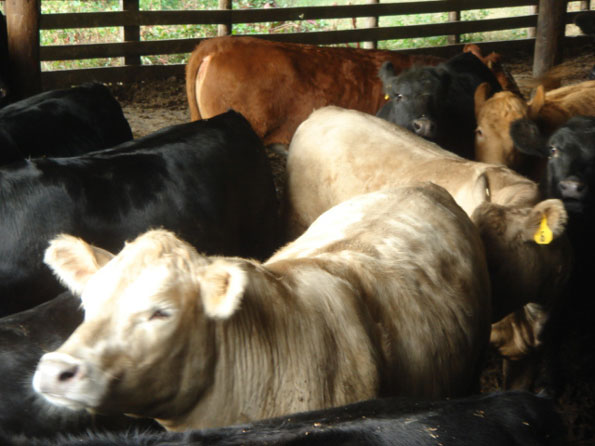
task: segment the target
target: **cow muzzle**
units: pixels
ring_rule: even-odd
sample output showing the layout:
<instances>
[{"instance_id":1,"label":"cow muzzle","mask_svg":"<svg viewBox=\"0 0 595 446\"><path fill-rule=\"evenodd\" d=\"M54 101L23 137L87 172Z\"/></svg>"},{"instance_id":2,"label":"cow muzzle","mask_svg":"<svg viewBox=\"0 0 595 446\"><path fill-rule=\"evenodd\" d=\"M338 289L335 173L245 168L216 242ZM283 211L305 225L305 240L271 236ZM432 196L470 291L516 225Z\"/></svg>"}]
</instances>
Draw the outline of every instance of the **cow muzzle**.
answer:
<instances>
[{"instance_id":1,"label":"cow muzzle","mask_svg":"<svg viewBox=\"0 0 595 446\"><path fill-rule=\"evenodd\" d=\"M419 118L415 119L412 123L412 129L414 133L418 135L427 139L432 139L436 137L436 125L434 121L424 115Z\"/></svg>"},{"instance_id":2,"label":"cow muzzle","mask_svg":"<svg viewBox=\"0 0 595 446\"><path fill-rule=\"evenodd\" d=\"M583 208L588 199L589 193L589 189L588 185L577 177L572 176L563 180L558 183L558 188L560 195L568 210L579 210Z\"/></svg>"},{"instance_id":3,"label":"cow muzzle","mask_svg":"<svg viewBox=\"0 0 595 446\"><path fill-rule=\"evenodd\" d=\"M51 352L42 356L33 378L33 387L35 391L42 395L53 404L70 408L75 410L96 407L101 399L101 380L91 375L89 367L82 361L67 354L56 352Z\"/></svg>"}]
</instances>

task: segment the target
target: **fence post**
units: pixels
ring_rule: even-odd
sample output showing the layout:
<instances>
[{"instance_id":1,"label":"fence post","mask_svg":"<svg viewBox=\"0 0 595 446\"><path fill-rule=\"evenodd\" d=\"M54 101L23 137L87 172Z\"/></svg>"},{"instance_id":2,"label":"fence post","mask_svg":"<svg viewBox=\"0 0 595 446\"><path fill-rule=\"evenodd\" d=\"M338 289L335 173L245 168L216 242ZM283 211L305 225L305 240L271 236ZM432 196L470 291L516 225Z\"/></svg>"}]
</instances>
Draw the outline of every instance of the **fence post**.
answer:
<instances>
[{"instance_id":1,"label":"fence post","mask_svg":"<svg viewBox=\"0 0 595 446\"><path fill-rule=\"evenodd\" d=\"M532 27L528 29L528 37L531 38L535 38L536 36L536 27ZM532 6L530 6L530 8L529 12L532 14L538 14L539 10L538 6L536 5Z\"/></svg>"},{"instance_id":2,"label":"fence post","mask_svg":"<svg viewBox=\"0 0 595 446\"><path fill-rule=\"evenodd\" d=\"M124 41L127 42L131 41L138 42L140 41L140 26L136 25L130 26L124 26ZM122 0L122 7L123 11L135 12L139 12L139 0ZM141 65L141 59L140 55L130 55L125 57L124 61L125 65Z\"/></svg>"},{"instance_id":3,"label":"fence post","mask_svg":"<svg viewBox=\"0 0 595 446\"><path fill-rule=\"evenodd\" d=\"M17 98L24 98L41 92L41 79L39 25L41 10L41 0L6 0L5 5L10 63L11 78L14 84Z\"/></svg>"},{"instance_id":4,"label":"fence post","mask_svg":"<svg viewBox=\"0 0 595 446\"><path fill-rule=\"evenodd\" d=\"M452 11L448 12L448 21L451 22L459 22L461 17L461 13L458 9L457 11ZM453 35L449 35L447 39L449 44L456 44L460 43L460 34L455 34Z\"/></svg>"},{"instance_id":5,"label":"fence post","mask_svg":"<svg viewBox=\"0 0 595 446\"><path fill-rule=\"evenodd\" d=\"M553 66L561 61L562 40L564 36L566 11L567 7L567 0L540 0L535 43L533 67L533 76L538 77L543 75Z\"/></svg>"},{"instance_id":6,"label":"fence post","mask_svg":"<svg viewBox=\"0 0 595 446\"><path fill-rule=\"evenodd\" d=\"M363 18L363 22L364 28L377 28L379 19L378 16L369 17ZM369 49L377 49L377 41L368 41L363 43L361 47ZM381 0L367 0L367 4L379 4Z\"/></svg>"},{"instance_id":7,"label":"fence post","mask_svg":"<svg viewBox=\"0 0 595 446\"><path fill-rule=\"evenodd\" d=\"M231 19L227 23L219 24L217 30L218 36L230 35L232 32L232 24ZM232 10L232 0L218 0L218 5L219 9L226 10Z\"/></svg>"}]
</instances>

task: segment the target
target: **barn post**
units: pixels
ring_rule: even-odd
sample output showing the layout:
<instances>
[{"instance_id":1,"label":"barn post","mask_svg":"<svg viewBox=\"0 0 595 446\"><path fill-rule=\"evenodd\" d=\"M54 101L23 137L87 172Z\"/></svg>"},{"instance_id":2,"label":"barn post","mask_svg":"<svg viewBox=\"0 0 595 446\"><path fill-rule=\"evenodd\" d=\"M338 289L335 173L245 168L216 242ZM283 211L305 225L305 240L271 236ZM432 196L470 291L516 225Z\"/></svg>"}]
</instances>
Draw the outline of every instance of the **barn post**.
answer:
<instances>
[{"instance_id":1,"label":"barn post","mask_svg":"<svg viewBox=\"0 0 595 446\"><path fill-rule=\"evenodd\" d=\"M41 79L39 25L41 10L41 0L6 0L5 5L8 39L8 47L10 59L10 72L17 98L24 98L39 93L41 89Z\"/></svg>"},{"instance_id":2,"label":"barn post","mask_svg":"<svg viewBox=\"0 0 595 446\"><path fill-rule=\"evenodd\" d=\"M539 0L539 6L534 53L533 70L533 76L538 77L544 74L555 65L560 63L562 54L562 40L564 36L565 28L565 21L567 5L568 0Z\"/></svg>"},{"instance_id":3,"label":"barn post","mask_svg":"<svg viewBox=\"0 0 595 446\"><path fill-rule=\"evenodd\" d=\"M217 31L217 35L220 36L230 35L232 31L232 24L231 19L227 23L223 23L218 25ZM218 0L218 8L224 10L232 10L232 0Z\"/></svg>"},{"instance_id":4,"label":"barn post","mask_svg":"<svg viewBox=\"0 0 595 446\"><path fill-rule=\"evenodd\" d=\"M378 16L373 16L371 17L367 17L363 19L364 28L378 28L379 18ZM372 49L377 49L377 41L367 41L362 44L363 48ZM381 0L367 0L367 4L379 4Z\"/></svg>"},{"instance_id":5,"label":"barn post","mask_svg":"<svg viewBox=\"0 0 595 446\"><path fill-rule=\"evenodd\" d=\"M131 41L136 42L140 42L140 26L136 25L131 26L124 26L124 41L127 42ZM122 11L139 12L139 0L122 0ZM130 55L125 57L125 65L141 65L141 59L140 55L136 54L134 55Z\"/></svg>"},{"instance_id":6,"label":"barn post","mask_svg":"<svg viewBox=\"0 0 595 446\"><path fill-rule=\"evenodd\" d=\"M459 22L461 17L461 11L459 10L455 10L457 11L452 11L448 12L448 21L451 22ZM453 35L449 35L447 38L449 44L456 44L460 43L460 34L455 34Z\"/></svg>"}]
</instances>

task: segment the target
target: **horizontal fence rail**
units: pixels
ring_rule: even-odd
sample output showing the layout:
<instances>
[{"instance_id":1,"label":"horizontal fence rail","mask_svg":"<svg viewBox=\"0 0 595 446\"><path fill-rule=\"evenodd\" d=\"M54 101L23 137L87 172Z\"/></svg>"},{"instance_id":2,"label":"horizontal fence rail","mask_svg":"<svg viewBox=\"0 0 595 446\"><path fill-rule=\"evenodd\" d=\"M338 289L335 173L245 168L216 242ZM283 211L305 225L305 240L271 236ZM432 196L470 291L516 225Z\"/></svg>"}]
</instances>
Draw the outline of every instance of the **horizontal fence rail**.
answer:
<instances>
[{"instance_id":1,"label":"horizontal fence rail","mask_svg":"<svg viewBox=\"0 0 595 446\"><path fill-rule=\"evenodd\" d=\"M75 84L91 79L106 82L126 82L131 80L159 78L183 74L183 64L161 65L143 65L140 61L140 56L166 55L188 53L205 37L185 39L155 40L140 40L138 29L143 26L166 25L226 25L230 27L241 24L291 22L370 17L376 18L402 15L456 12L458 18L461 11L522 6L537 6L538 0L445 0L417 2L332 6L250 9L163 11L139 11L137 0L125 0L124 5L128 10L109 12L42 14L39 18L39 30L51 30L106 27L120 27L126 31L122 34L127 41L110 43L41 46L39 50L40 61L61 61L100 58L126 58L126 66L95 68L42 72L41 77L44 88L52 88L67 84ZM525 28L534 28L537 24L537 13L522 16L476 20L464 20L417 25L397 26L291 33L249 34L253 36L278 41L327 45L439 36L457 36L463 34ZM506 45L506 48L527 48L535 42L533 38L502 42L482 42L482 46L489 50ZM409 52L422 51L448 54L460 49L460 45L448 45L444 47L402 50ZM577 12L567 12L564 23L572 23Z\"/></svg>"}]
</instances>

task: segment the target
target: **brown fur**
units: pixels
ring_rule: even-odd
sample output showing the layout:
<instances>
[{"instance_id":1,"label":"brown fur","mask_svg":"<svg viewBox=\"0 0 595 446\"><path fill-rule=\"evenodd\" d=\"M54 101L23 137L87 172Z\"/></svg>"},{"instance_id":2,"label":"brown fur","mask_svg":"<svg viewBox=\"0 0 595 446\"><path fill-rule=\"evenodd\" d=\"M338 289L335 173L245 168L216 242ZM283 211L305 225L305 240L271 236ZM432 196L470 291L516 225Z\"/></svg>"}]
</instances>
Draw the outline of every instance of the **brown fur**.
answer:
<instances>
[{"instance_id":1,"label":"brown fur","mask_svg":"<svg viewBox=\"0 0 595 446\"><path fill-rule=\"evenodd\" d=\"M390 60L398 72L414 64L437 64L443 60L432 56L410 55L384 50L370 50L351 48L325 47L312 45L274 42L256 38L225 36L202 41L192 53L186 67L186 90L192 120L205 119L226 111L231 108L243 114L266 145L274 143L288 144L296 128L314 109L331 104L375 114L385 102L378 71L383 62ZM203 60L209 56L208 68L201 73ZM200 72L201 88L197 90L195 83Z\"/></svg>"},{"instance_id":2,"label":"brown fur","mask_svg":"<svg viewBox=\"0 0 595 446\"><path fill-rule=\"evenodd\" d=\"M78 255L91 256L94 250L68 249L73 240L63 237L52 242L46 257L54 271L72 288L81 289L86 313L85 321L58 351L43 356L34 379L34 387L54 397L68 395L93 410L122 411L155 418L170 430L220 426L301 411L331 407L378 396L396 395L438 398L467 394L476 390L483 355L488 342L490 325L490 288L483 247L475 226L445 191L433 184L385 190L356 198L323 214L303 236L280 250L264 264L248 259L201 256L190 246L166 231L150 231L129 244L116 257L91 274L76 274ZM73 362L85 373L71 380L64 378L61 367L71 370ZM79 259L85 268L94 261ZM152 316L156 309L161 311L155 320Z\"/></svg>"}]
</instances>

